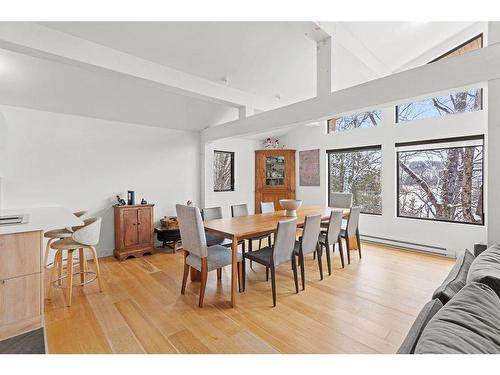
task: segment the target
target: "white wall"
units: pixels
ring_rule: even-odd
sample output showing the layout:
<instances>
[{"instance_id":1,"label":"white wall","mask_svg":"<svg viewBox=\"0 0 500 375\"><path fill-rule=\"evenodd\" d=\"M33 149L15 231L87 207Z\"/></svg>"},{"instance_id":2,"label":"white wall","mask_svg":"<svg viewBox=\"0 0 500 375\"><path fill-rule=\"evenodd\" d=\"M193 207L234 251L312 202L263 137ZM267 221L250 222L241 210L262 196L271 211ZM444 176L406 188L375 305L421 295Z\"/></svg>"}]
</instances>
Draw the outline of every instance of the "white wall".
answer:
<instances>
[{"instance_id":1,"label":"white wall","mask_svg":"<svg viewBox=\"0 0 500 375\"><path fill-rule=\"evenodd\" d=\"M487 134L488 114L486 109L488 101L486 84L480 84L485 87L483 101L485 109L477 112L454 115L431 119L414 121L402 124L395 124L393 108L382 108L382 124L379 128L359 129L330 134L326 134L326 126L314 127L300 127L290 132L281 139L289 147L299 150L320 149L321 187L301 187L297 182L297 199L303 199L305 205L312 204L327 205L327 161L326 150L330 149L374 145L382 144L382 216L362 215L360 225L362 234L431 246L446 248L448 255L452 256L466 248L471 249L474 242L485 242L487 238L486 226L479 226L400 218L396 218L396 172L395 143L400 142L453 137L482 134ZM485 210L487 210L487 149L485 159ZM297 159L296 167L297 179L299 175L299 163Z\"/></svg>"},{"instance_id":2,"label":"white wall","mask_svg":"<svg viewBox=\"0 0 500 375\"><path fill-rule=\"evenodd\" d=\"M204 181L202 184L204 198L204 202L201 202L201 207L209 207L222 206L224 217L230 217L231 213L230 208L232 204L238 204L247 203L249 208L250 213L254 213L255 185L255 155L254 151L261 147L261 142L254 140L233 138L221 140L209 143L205 145L205 164L203 172ZM231 192L214 192L213 187L213 160L214 150L235 152L235 190Z\"/></svg>"},{"instance_id":3,"label":"white wall","mask_svg":"<svg viewBox=\"0 0 500 375\"><path fill-rule=\"evenodd\" d=\"M175 203L185 202L189 199L199 201L200 174L199 169L199 133L187 132L45 112L1 105L0 114L5 118L1 138L6 138L6 151L11 155L6 163L2 157L3 168L5 208L60 205L74 211L86 209L92 215L102 216L103 220L100 243L98 249L100 255L110 255L114 248L113 205L115 195L127 190L135 190L137 202L143 197L150 203L155 203L155 221L166 215L175 215Z\"/></svg>"}]
</instances>

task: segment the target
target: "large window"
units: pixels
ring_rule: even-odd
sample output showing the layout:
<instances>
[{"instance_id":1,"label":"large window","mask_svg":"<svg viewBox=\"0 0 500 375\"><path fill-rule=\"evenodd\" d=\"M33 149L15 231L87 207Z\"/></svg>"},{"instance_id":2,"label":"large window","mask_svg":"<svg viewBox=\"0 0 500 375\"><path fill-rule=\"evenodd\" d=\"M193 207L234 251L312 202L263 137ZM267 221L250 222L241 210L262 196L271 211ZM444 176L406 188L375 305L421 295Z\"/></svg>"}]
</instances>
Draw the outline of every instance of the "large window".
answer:
<instances>
[{"instance_id":1,"label":"large window","mask_svg":"<svg viewBox=\"0 0 500 375\"><path fill-rule=\"evenodd\" d=\"M478 136L422 142L396 144L397 151L398 195L397 200L398 216L412 218L475 224L484 224L483 205L483 136Z\"/></svg>"},{"instance_id":2,"label":"large window","mask_svg":"<svg viewBox=\"0 0 500 375\"><path fill-rule=\"evenodd\" d=\"M381 146L370 146L365 147L327 151L328 155L329 191L329 201L330 203L331 193L338 192L349 192L353 194L353 206L361 206L361 212L369 214L382 214L381 189L381 175L382 157Z\"/></svg>"},{"instance_id":3,"label":"large window","mask_svg":"<svg viewBox=\"0 0 500 375\"><path fill-rule=\"evenodd\" d=\"M214 181L214 192L234 191L234 152L218 151L214 151L214 173L213 177Z\"/></svg>"},{"instance_id":4,"label":"large window","mask_svg":"<svg viewBox=\"0 0 500 375\"><path fill-rule=\"evenodd\" d=\"M405 122L415 120L444 116L452 114L477 111L482 109L482 89L475 88L458 92L443 96L436 97L415 102L403 104L396 106L396 122Z\"/></svg>"},{"instance_id":5,"label":"large window","mask_svg":"<svg viewBox=\"0 0 500 375\"><path fill-rule=\"evenodd\" d=\"M371 111L358 113L328 120L328 133L349 130L357 128L369 128L379 126L381 121L381 112L377 110Z\"/></svg>"}]
</instances>

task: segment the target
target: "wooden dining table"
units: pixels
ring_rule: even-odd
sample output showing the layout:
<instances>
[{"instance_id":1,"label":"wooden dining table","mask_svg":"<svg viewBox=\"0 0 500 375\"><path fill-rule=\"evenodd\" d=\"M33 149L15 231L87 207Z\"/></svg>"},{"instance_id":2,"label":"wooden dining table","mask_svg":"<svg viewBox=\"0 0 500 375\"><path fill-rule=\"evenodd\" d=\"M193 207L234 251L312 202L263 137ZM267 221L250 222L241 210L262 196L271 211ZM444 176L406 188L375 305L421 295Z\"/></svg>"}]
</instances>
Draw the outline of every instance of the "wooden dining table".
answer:
<instances>
[{"instance_id":1,"label":"wooden dining table","mask_svg":"<svg viewBox=\"0 0 500 375\"><path fill-rule=\"evenodd\" d=\"M206 231L232 240L231 289L231 306L235 308L236 304L237 261L237 249L239 240L248 239L273 233L276 229L279 221L293 218L285 216L285 211L281 210L272 213L258 214L238 217L208 220L203 223ZM297 209L297 226L300 227L304 225L306 215L320 214L323 221L330 217L331 211L336 209L331 207L311 206L307 206ZM347 218L349 214L349 209L338 209L343 211L343 217Z\"/></svg>"}]
</instances>

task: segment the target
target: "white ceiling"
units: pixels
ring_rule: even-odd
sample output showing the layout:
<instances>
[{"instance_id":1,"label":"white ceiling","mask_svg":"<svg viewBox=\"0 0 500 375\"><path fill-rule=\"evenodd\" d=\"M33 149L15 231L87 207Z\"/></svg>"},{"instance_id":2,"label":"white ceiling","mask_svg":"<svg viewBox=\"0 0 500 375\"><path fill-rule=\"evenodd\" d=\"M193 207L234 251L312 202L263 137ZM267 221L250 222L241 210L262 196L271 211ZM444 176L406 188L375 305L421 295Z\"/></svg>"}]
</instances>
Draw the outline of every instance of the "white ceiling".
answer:
<instances>
[{"instance_id":1,"label":"white ceiling","mask_svg":"<svg viewBox=\"0 0 500 375\"><path fill-rule=\"evenodd\" d=\"M316 45L304 34L312 29L312 22L67 22L59 23L49 22L42 25L200 77L219 83L227 76L229 86L263 97L281 96L280 104L285 105L315 96L316 76ZM170 92L167 88L129 76L98 69L92 69L40 59L0 49L0 103L22 106L45 110L177 129L196 130L237 118L237 109L212 103ZM337 47L333 62L338 88L348 87L380 76L380 66L389 74L412 61L420 64L418 57L438 46L449 49L457 43L452 37L471 26L471 22L437 23L395 22L345 22L339 23L321 22L325 25L344 28L344 32L335 39ZM375 62L378 69L371 69L370 64Z\"/></svg>"}]
</instances>

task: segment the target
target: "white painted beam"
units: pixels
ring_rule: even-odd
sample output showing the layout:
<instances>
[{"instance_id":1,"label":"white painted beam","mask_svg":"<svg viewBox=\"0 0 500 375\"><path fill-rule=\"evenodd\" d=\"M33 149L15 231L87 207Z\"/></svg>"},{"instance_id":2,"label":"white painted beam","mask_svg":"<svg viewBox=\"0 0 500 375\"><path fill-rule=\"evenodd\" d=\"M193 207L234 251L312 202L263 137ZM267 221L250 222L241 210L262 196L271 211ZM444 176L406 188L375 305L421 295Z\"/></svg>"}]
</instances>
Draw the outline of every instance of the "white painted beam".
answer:
<instances>
[{"instance_id":1,"label":"white painted beam","mask_svg":"<svg viewBox=\"0 0 500 375\"><path fill-rule=\"evenodd\" d=\"M141 79L165 86L171 91L187 96L236 107L247 106L263 110L275 108L281 104L276 98L258 96L183 72L80 38L35 23L23 22L6 22L0 24L0 48L14 51L37 57L92 69L103 69L124 74L137 79Z\"/></svg>"},{"instance_id":2,"label":"white painted beam","mask_svg":"<svg viewBox=\"0 0 500 375\"><path fill-rule=\"evenodd\" d=\"M317 82L316 86L317 96L324 96L329 95L332 91L332 37L329 36L317 42L316 51L316 63L317 69L316 73L317 77Z\"/></svg>"},{"instance_id":3,"label":"white painted beam","mask_svg":"<svg viewBox=\"0 0 500 375\"><path fill-rule=\"evenodd\" d=\"M430 64L381 78L352 87L334 92L324 97L318 97L272 110L243 119L208 128L203 131L203 137L205 141L265 132L271 130L330 118L340 114L383 105L387 106L398 101L410 99L440 91L487 81L500 78L500 44L496 44L464 55L446 59Z\"/></svg>"}]
</instances>

